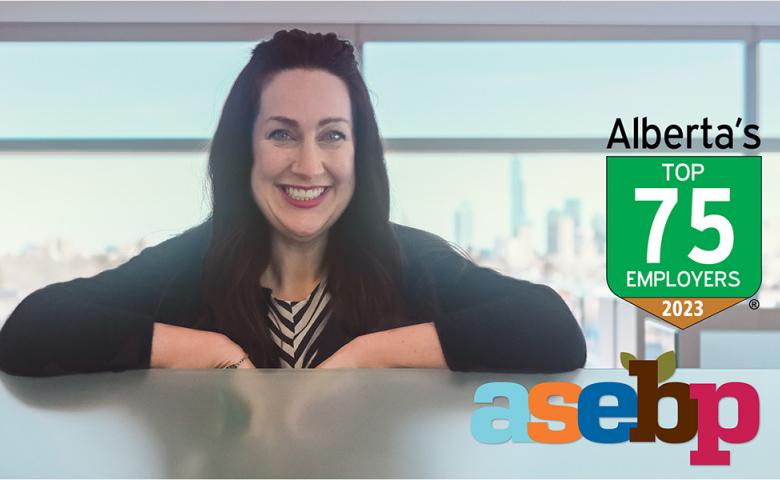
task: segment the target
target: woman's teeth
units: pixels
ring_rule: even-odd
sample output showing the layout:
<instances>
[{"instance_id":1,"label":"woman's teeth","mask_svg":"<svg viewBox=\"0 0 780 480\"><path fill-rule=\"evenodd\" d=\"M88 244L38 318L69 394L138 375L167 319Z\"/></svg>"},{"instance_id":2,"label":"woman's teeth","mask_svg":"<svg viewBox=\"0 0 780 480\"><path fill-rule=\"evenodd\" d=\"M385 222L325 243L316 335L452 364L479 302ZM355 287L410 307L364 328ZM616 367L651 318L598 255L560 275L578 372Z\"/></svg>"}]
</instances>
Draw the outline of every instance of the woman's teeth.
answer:
<instances>
[{"instance_id":1,"label":"woman's teeth","mask_svg":"<svg viewBox=\"0 0 780 480\"><path fill-rule=\"evenodd\" d=\"M303 189L291 187L284 187L285 193L293 199L301 201L312 200L322 195L326 188L322 187L308 189Z\"/></svg>"}]
</instances>

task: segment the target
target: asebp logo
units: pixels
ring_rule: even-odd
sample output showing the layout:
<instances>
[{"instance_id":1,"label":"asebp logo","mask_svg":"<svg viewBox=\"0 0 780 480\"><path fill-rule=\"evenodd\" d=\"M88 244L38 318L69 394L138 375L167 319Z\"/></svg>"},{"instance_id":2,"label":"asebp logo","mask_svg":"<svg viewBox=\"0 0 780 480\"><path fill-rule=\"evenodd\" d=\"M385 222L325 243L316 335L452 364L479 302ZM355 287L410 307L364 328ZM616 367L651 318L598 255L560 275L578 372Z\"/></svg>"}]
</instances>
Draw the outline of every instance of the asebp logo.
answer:
<instances>
[{"instance_id":1,"label":"asebp logo","mask_svg":"<svg viewBox=\"0 0 780 480\"><path fill-rule=\"evenodd\" d=\"M471 418L471 433L479 443L489 444L538 442L551 444L575 442L582 437L597 443L645 442L686 443L698 435L698 447L690 452L690 465L730 465L730 451L719 449L719 440L732 444L744 443L753 439L757 434L759 425L759 395L751 385L741 382L730 382L725 384L668 382L659 384L659 360L629 360L628 365L629 375L637 377L637 390L626 384L615 382L599 382L584 387L568 382L550 382L538 384L529 391L522 385L508 382L496 382L483 384L475 391L474 402L483 406L474 411ZM658 402L664 397L676 399L678 424L671 428L660 427L658 420ZM719 425L719 401L725 398L734 398L738 404L737 424L730 429ZM613 428L603 428L600 423L601 418L637 418L634 422L620 422ZM602 406L599 401L608 395L617 398L617 405ZM552 430L546 421L558 421L564 423L564 429ZM508 398L508 407L493 405L494 400L500 397ZM548 403L551 396L561 396L565 405ZM507 428L495 428L493 423L496 419L508 422ZM532 416L541 421L530 421Z\"/></svg>"}]
</instances>

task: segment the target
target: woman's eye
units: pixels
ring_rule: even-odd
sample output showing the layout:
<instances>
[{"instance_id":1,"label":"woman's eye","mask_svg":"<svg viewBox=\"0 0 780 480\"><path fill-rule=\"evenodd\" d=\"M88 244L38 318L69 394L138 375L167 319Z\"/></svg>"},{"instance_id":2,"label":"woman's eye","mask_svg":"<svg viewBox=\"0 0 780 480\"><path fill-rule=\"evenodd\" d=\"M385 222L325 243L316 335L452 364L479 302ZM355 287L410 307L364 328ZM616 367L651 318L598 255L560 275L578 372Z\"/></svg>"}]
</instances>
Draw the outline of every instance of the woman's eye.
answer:
<instances>
[{"instance_id":1,"label":"woman's eye","mask_svg":"<svg viewBox=\"0 0 780 480\"><path fill-rule=\"evenodd\" d=\"M273 140L280 141L287 141L292 140L292 137L288 131L283 129L278 129L271 132L268 136L268 138Z\"/></svg>"},{"instance_id":2,"label":"woman's eye","mask_svg":"<svg viewBox=\"0 0 780 480\"><path fill-rule=\"evenodd\" d=\"M331 130L331 131L326 132L324 136L324 140L330 142L335 142L339 141L344 140L346 139L346 135L343 133L339 131L335 130Z\"/></svg>"}]
</instances>

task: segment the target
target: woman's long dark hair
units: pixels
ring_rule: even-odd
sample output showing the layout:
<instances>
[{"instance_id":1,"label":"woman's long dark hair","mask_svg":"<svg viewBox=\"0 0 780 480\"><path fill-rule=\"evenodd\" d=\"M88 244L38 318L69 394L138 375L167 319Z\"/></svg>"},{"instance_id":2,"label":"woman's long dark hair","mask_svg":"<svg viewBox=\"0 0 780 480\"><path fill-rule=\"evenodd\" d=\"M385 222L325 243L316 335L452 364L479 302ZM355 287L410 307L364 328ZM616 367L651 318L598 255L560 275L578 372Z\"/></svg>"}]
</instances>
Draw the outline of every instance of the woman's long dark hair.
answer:
<instances>
[{"instance_id":1,"label":"woman's long dark hair","mask_svg":"<svg viewBox=\"0 0 780 480\"><path fill-rule=\"evenodd\" d=\"M251 59L238 76L227 98L211 146L209 161L209 173L212 190L212 236L204 262L201 289L209 322L243 348L257 367L278 367L279 361L266 327L267 299L260 287L260 278L270 262L270 225L255 203L250 182L253 159L252 136L254 122L259 111L261 89L280 71L299 68L324 70L342 79L348 88L353 116L355 190L349 205L329 231L324 261L334 309L331 319L349 334L355 336L393 325L400 311L400 258L399 247L389 221L389 186L380 136L367 88L359 71L352 44L332 34L308 33L297 29L277 32L271 40L261 42L254 48Z\"/></svg>"}]
</instances>

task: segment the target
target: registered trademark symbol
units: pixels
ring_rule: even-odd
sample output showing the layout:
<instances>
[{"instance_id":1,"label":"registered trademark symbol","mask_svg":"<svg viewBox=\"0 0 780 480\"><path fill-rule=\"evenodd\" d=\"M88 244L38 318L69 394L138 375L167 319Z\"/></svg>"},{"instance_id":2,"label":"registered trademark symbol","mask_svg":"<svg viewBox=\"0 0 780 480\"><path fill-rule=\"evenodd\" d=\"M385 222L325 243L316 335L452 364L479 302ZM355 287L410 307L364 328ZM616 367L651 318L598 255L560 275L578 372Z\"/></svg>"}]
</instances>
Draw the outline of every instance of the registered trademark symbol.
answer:
<instances>
[{"instance_id":1,"label":"registered trademark symbol","mask_svg":"<svg viewBox=\"0 0 780 480\"><path fill-rule=\"evenodd\" d=\"M760 302L756 299L752 299L749 303L749 308L753 310L757 310L760 306Z\"/></svg>"}]
</instances>

